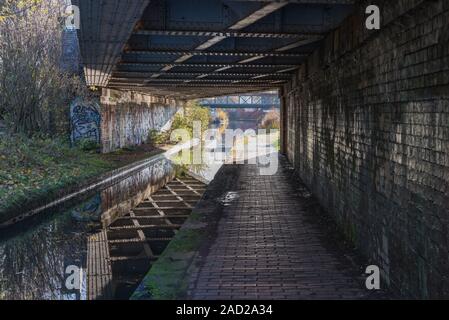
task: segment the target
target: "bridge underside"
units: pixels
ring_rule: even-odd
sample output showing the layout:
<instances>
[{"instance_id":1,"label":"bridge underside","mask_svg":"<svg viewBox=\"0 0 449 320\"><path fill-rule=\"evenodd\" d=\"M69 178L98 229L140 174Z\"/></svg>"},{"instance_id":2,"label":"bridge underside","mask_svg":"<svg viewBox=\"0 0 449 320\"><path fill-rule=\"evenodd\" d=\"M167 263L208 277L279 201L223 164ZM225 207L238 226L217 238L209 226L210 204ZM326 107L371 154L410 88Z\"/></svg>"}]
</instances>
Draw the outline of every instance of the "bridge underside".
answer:
<instances>
[{"instance_id":1,"label":"bridge underside","mask_svg":"<svg viewBox=\"0 0 449 320\"><path fill-rule=\"evenodd\" d=\"M256 0L94 0L72 0L73 4L79 5L81 13L81 29L79 35L87 82L89 86L106 87L115 89L135 91L174 98L189 99L275 89L288 82L305 58L318 47L325 34L336 27L353 9L352 0L285 0L278 1Z\"/></svg>"},{"instance_id":2,"label":"bridge underside","mask_svg":"<svg viewBox=\"0 0 449 320\"><path fill-rule=\"evenodd\" d=\"M159 95L175 101L280 89L281 107L281 150L319 202L335 219L348 240L373 264L380 267L384 284L406 297L423 298L449 298L448 232L449 204L449 84L447 73L449 62L449 0L357 0L86 0L75 0L81 10L81 29L79 34L87 82L93 86ZM378 6L381 25L380 30L370 30L365 23L367 17L366 10L369 5ZM128 115L136 110L133 106L123 111L123 121L110 130L112 141L116 135L113 130L131 127ZM144 123L149 109L145 104L135 124ZM111 119L118 119L119 105L108 110Z\"/></svg>"}]
</instances>

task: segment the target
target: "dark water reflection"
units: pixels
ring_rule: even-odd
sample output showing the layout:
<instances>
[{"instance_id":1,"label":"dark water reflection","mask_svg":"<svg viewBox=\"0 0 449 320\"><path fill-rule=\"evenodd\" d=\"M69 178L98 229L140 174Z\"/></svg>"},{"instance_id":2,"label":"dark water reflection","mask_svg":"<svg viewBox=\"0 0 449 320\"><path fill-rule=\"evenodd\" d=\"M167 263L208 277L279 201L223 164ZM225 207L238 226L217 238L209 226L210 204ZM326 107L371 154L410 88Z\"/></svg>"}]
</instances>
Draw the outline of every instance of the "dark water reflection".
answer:
<instances>
[{"instance_id":1,"label":"dark water reflection","mask_svg":"<svg viewBox=\"0 0 449 320\"><path fill-rule=\"evenodd\" d=\"M92 211L92 206L98 203L98 195L84 204L61 214L50 221L37 226L26 232L0 242L0 290L2 299L50 299L54 300L67 299L77 299L76 295L64 294L65 270L66 266L72 265L86 267L86 235L93 230L95 226L92 222L80 221L78 215L84 215L92 214L92 220L97 214L96 210ZM78 298L85 297L85 290L81 290L81 294Z\"/></svg>"},{"instance_id":2,"label":"dark water reflection","mask_svg":"<svg viewBox=\"0 0 449 320\"><path fill-rule=\"evenodd\" d=\"M33 220L6 230L0 231L0 299L15 300L63 300L86 299L86 279L87 237L103 227L102 221L106 222L114 216L122 214L131 207L143 200L157 185L165 184L165 179L174 174L174 168L172 162L162 157L140 170L132 173L128 177L105 189L80 204L68 209L54 209L40 215ZM65 273L67 266L74 266L81 269L79 290L69 292L65 285L68 274Z\"/></svg>"}]
</instances>

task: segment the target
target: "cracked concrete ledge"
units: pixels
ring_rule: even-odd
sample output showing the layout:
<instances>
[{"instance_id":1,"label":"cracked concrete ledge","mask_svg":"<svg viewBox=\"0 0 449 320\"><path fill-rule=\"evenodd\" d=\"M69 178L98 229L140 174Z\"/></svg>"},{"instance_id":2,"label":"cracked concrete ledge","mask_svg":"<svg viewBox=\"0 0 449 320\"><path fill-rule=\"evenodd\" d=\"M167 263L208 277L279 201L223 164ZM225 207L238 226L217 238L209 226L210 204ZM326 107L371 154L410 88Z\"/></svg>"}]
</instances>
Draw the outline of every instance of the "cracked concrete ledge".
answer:
<instances>
[{"instance_id":1,"label":"cracked concrete ledge","mask_svg":"<svg viewBox=\"0 0 449 320\"><path fill-rule=\"evenodd\" d=\"M239 165L230 165L221 167L214 179L210 184L202 198L197 204L189 218L150 270L131 298L131 300L172 300L183 299L187 297L189 280L196 278L199 270L199 263L201 256L206 256L215 238L217 227L223 212L225 204L220 201L227 192L236 191L235 187L239 185L239 176L240 172Z\"/></svg>"}]
</instances>

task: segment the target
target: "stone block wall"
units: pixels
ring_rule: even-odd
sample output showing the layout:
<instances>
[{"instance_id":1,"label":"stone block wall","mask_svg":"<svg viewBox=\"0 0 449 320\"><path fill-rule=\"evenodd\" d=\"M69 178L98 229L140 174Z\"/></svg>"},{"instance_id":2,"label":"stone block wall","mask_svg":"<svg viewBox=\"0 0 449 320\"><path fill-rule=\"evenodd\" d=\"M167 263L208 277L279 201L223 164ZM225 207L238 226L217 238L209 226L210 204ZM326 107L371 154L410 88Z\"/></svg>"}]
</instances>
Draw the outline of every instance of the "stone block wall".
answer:
<instances>
[{"instance_id":1,"label":"stone block wall","mask_svg":"<svg viewBox=\"0 0 449 320\"><path fill-rule=\"evenodd\" d=\"M449 29L449 1L441 0L362 1L354 14L326 38L321 48L311 55L283 91L283 106L282 113L285 118L285 153L304 181L323 205L335 218L348 238L359 248L369 261L382 269L382 285L407 297L424 298L449 298ZM365 25L365 9L368 4L378 5L381 10L381 30L366 30Z\"/></svg>"},{"instance_id":2,"label":"stone block wall","mask_svg":"<svg viewBox=\"0 0 449 320\"><path fill-rule=\"evenodd\" d=\"M139 145L146 143L152 130L165 131L170 129L174 115L182 109L184 102L175 100L129 92L123 92L107 89L102 92L101 103L101 137L102 151L105 153L111 152L121 148Z\"/></svg>"}]
</instances>

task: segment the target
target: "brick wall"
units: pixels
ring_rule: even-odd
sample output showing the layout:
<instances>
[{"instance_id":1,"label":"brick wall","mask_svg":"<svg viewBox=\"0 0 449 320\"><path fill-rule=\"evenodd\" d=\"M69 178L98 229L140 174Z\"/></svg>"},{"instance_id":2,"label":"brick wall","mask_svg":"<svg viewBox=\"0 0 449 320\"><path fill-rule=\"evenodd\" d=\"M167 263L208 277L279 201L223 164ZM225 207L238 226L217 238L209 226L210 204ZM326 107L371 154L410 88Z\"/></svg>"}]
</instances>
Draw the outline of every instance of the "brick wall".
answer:
<instances>
[{"instance_id":1,"label":"brick wall","mask_svg":"<svg viewBox=\"0 0 449 320\"><path fill-rule=\"evenodd\" d=\"M323 47L310 56L289 84L283 88L284 113L286 117L285 151L304 181L324 206L336 219L344 232L372 263L382 267L383 284L407 297L436 298L449 297L449 100L449 1L408 0L404 1L368 1L382 8L382 28L378 31L368 31L365 27L365 3L323 42Z\"/></svg>"},{"instance_id":2,"label":"brick wall","mask_svg":"<svg viewBox=\"0 0 449 320\"><path fill-rule=\"evenodd\" d=\"M170 129L174 115L180 110L183 105L182 101L171 100L148 95L144 95L130 92L122 92L110 90L104 90L101 100L101 137L102 149L104 153L110 152L125 147L140 145L147 142L151 130L164 131Z\"/></svg>"}]
</instances>

